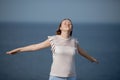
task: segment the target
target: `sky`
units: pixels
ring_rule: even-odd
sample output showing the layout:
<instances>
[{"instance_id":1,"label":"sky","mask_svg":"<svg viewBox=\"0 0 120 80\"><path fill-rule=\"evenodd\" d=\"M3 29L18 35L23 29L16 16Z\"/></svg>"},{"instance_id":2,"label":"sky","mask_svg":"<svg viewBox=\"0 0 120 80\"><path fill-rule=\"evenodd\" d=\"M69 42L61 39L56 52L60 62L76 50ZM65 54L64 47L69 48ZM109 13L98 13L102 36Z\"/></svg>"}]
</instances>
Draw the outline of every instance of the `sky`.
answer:
<instances>
[{"instance_id":1,"label":"sky","mask_svg":"<svg viewBox=\"0 0 120 80\"><path fill-rule=\"evenodd\" d=\"M120 0L0 0L0 22L58 22L62 19L64 18L68 18L72 19L73 22L96 22L94 23L99 22L116 23L120 23Z\"/></svg>"}]
</instances>

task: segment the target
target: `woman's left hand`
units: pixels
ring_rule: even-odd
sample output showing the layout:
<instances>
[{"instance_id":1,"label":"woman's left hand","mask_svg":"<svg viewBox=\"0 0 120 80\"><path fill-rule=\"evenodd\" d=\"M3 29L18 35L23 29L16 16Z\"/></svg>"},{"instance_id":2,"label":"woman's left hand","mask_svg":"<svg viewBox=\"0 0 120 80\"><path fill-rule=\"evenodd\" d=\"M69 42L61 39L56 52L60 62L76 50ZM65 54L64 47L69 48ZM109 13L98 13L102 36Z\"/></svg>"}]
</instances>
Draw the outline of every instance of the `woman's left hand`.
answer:
<instances>
[{"instance_id":1,"label":"woman's left hand","mask_svg":"<svg viewBox=\"0 0 120 80\"><path fill-rule=\"evenodd\" d=\"M92 57L92 62L94 62L98 64L100 62L98 60Z\"/></svg>"}]
</instances>

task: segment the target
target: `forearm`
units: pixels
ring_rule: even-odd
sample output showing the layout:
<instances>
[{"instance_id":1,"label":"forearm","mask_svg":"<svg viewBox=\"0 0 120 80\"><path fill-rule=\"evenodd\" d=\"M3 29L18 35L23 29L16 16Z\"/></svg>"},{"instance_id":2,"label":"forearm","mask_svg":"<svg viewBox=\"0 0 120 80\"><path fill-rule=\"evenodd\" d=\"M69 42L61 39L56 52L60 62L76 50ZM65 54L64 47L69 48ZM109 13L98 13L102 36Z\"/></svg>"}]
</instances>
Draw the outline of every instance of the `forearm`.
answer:
<instances>
[{"instance_id":1,"label":"forearm","mask_svg":"<svg viewBox=\"0 0 120 80\"><path fill-rule=\"evenodd\" d=\"M95 62L95 59L89 55L88 56L87 52L82 49L79 49L79 54L81 55L92 62Z\"/></svg>"},{"instance_id":2,"label":"forearm","mask_svg":"<svg viewBox=\"0 0 120 80\"><path fill-rule=\"evenodd\" d=\"M17 48L18 50L18 52L25 52L34 51L38 50L37 45L33 44L35 45L30 45L25 47Z\"/></svg>"},{"instance_id":3,"label":"forearm","mask_svg":"<svg viewBox=\"0 0 120 80\"><path fill-rule=\"evenodd\" d=\"M37 49L35 45L29 45L29 46L17 48L7 52L9 54L19 53L21 52L34 51L38 49L38 47Z\"/></svg>"},{"instance_id":4,"label":"forearm","mask_svg":"<svg viewBox=\"0 0 120 80\"><path fill-rule=\"evenodd\" d=\"M38 44L35 44L23 47L12 50L7 52L7 54L14 54L19 52L23 52L34 51L42 49L50 46L50 44L48 40L47 40L43 42Z\"/></svg>"}]
</instances>

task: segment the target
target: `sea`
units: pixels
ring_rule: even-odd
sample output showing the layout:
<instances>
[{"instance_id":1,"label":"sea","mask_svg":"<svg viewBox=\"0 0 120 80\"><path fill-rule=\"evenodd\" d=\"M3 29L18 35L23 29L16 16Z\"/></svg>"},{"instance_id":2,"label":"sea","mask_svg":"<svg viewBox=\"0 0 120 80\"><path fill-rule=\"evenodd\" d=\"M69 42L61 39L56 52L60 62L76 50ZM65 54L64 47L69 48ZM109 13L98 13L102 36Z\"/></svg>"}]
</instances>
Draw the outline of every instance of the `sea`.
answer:
<instances>
[{"instance_id":1,"label":"sea","mask_svg":"<svg viewBox=\"0 0 120 80\"><path fill-rule=\"evenodd\" d=\"M28 52L24 52L13 55L7 55L6 52L13 49L30 45L39 43L45 40L50 36L55 35L57 29L59 25L59 23L37 23L13 22L1 22L0 25L0 80L47 80L49 79L49 75L52 62L52 57L51 48L46 48L38 51ZM77 80L120 80L120 30L120 23L73 23L73 32L72 36L78 40L79 42L80 47L86 51L89 55L95 58L99 61L99 64L93 63L92 63L88 60L82 56L77 53L76 53L75 57ZM60 68L64 66L65 65L60 65L62 66L57 66Z\"/></svg>"}]
</instances>

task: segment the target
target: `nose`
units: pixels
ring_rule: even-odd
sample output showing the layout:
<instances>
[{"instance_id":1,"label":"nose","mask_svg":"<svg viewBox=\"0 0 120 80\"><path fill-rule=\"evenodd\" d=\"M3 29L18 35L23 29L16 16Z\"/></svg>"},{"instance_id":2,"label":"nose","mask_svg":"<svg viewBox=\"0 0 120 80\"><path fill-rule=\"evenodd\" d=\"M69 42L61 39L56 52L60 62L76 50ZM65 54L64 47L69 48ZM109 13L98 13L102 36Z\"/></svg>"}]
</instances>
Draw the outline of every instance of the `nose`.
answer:
<instances>
[{"instance_id":1,"label":"nose","mask_svg":"<svg viewBox=\"0 0 120 80\"><path fill-rule=\"evenodd\" d=\"M66 22L65 25L70 26L70 23Z\"/></svg>"},{"instance_id":2,"label":"nose","mask_svg":"<svg viewBox=\"0 0 120 80\"><path fill-rule=\"evenodd\" d=\"M70 26L69 22L67 25L68 26Z\"/></svg>"}]
</instances>

